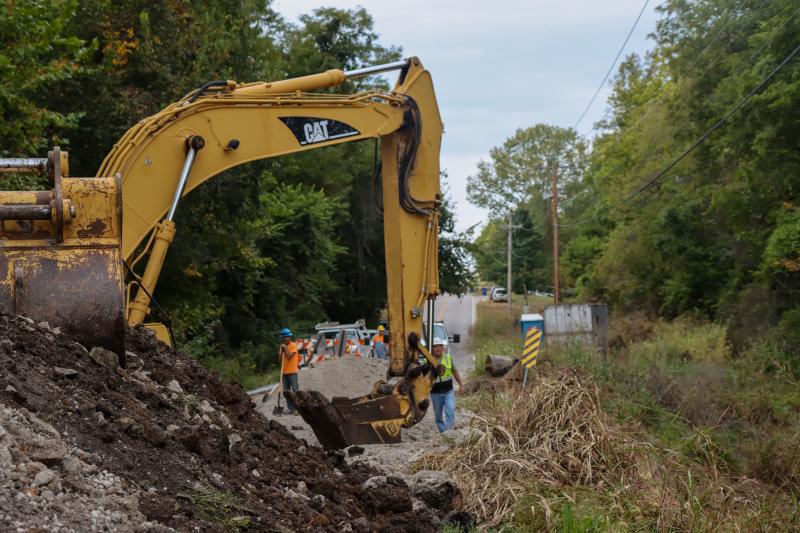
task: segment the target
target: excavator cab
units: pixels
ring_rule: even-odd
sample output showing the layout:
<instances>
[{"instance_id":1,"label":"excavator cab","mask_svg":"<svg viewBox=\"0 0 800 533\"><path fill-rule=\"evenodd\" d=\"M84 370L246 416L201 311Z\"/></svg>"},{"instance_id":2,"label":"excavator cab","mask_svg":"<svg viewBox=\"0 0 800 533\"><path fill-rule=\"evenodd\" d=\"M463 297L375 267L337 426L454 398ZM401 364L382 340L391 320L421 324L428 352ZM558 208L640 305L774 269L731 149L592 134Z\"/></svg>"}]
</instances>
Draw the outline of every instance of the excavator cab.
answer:
<instances>
[{"instance_id":1,"label":"excavator cab","mask_svg":"<svg viewBox=\"0 0 800 533\"><path fill-rule=\"evenodd\" d=\"M276 82L239 83L228 80L210 82L132 127L112 148L94 178L70 178L67 154L56 148L44 159L0 159L0 171L47 172L53 189L46 191L0 192L0 310L51 323L76 337L86 347L102 346L117 353L124 368L126 326L145 324L163 263L177 230L174 217L183 196L225 170L251 161L367 139L380 139L389 321L392 329L390 366L386 380L375 384L370 394L357 398L326 398L316 391L286 392L325 447L339 448L353 444L399 442L401 429L421 421L428 407L431 383L438 364L421 342L423 310L427 304L430 317L438 289L439 157L442 128L431 77L416 57L351 71L335 70ZM373 90L347 95L311 92L341 84L344 80L398 70L398 81L391 92ZM159 338L171 345L170 334L162 325L149 325ZM427 358L429 364L419 365L420 354Z\"/></svg>"}]
</instances>

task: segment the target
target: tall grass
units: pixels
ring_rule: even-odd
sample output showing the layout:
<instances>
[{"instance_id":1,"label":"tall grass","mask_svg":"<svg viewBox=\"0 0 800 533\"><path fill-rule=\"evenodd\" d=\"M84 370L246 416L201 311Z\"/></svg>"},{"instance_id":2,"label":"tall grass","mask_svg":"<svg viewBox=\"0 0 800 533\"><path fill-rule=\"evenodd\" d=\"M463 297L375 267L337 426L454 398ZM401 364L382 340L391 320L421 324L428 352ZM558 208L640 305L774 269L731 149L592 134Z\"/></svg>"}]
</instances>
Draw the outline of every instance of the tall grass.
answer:
<instances>
[{"instance_id":1,"label":"tall grass","mask_svg":"<svg viewBox=\"0 0 800 533\"><path fill-rule=\"evenodd\" d=\"M800 491L800 385L769 346L758 346L747 354L732 354L723 326L700 321L654 322L636 316L612 320L610 356L601 362L579 346L543 351L531 387L484 390L464 399L478 414L473 423L474 435L448 452L427 456L420 466L452 470L464 487L468 506L481 518L484 526L506 531L800 531L797 496ZM474 341L479 354L498 353L517 355L522 340L507 316L481 306Z\"/></svg>"},{"instance_id":2,"label":"tall grass","mask_svg":"<svg viewBox=\"0 0 800 533\"><path fill-rule=\"evenodd\" d=\"M280 369L274 369L264 372L258 372L254 364L250 361L243 358L207 358L203 360L203 365L209 370L213 372L217 372L225 378L236 381L246 390L251 390L262 386L279 381Z\"/></svg>"},{"instance_id":3,"label":"tall grass","mask_svg":"<svg viewBox=\"0 0 800 533\"><path fill-rule=\"evenodd\" d=\"M521 307L517 305L512 305L512 310L510 314L505 303L479 302L477 309L477 321L472 332L473 344L472 348L475 356L475 373L481 375L485 373L485 360L488 355L504 355L515 357L520 356L522 345L522 340L519 330L519 318Z\"/></svg>"}]
</instances>

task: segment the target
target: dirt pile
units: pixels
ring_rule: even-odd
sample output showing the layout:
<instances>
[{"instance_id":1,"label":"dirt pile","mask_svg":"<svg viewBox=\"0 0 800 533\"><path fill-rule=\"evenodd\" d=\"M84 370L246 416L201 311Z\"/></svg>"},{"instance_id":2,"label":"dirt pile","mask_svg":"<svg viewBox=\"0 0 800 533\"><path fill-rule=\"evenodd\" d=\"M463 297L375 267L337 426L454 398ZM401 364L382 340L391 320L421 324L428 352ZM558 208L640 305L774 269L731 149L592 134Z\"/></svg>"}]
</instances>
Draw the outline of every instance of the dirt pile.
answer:
<instances>
[{"instance_id":1,"label":"dirt pile","mask_svg":"<svg viewBox=\"0 0 800 533\"><path fill-rule=\"evenodd\" d=\"M46 323L36 324L23 317L0 316L0 530L57 529L54 521L70 524L68 511L83 518L82 529L147 530L169 527L179 530L227 531L245 528L249 531L438 531L439 518L412 496L405 482L380 476L366 464L347 464L343 453L328 453L294 437L284 426L257 413L247 394L236 384L209 373L191 358L159 344L146 329L129 330L127 370L117 367L115 354L99 349L88 350ZM54 456L45 460L35 454L29 443L50 438ZM102 515L95 527L85 521L97 511ZM44 514L53 515L47 523Z\"/></svg>"},{"instance_id":2,"label":"dirt pile","mask_svg":"<svg viewBox=\"0 0 800 533\"><path fill-rule=\"evenodd\" d=\"M129 530L135 528L157 530L156 524L149 523L138 509L138 497L122 479L96 465L96 456L69 445L52 426L27 411L0 406L0 510L0 525L4 531L15 530L73 530Z\"/></svg>"},{"instance_id":3,"label":"dirt pile","mask_svg":"<svg viewBox=\"0 0 800 533\"><path fill-rule=\"evenodd\" d=\"M346 461L352 465L377 469L402 480L410 487L412 496L443 513L461 505L460 492L451 476L445 472L417 471L414 466L426 453L446 451L455 442L459 442L470 435L470 424L473 414L465 409L458 409L455 428L443 434L439 432L435 424L432 407L421 422L410 428L402 428L402 441L398 444L353 446L346 451ZM375 382L385 378L389 362L368 358L345 357L328 359L312 367L301 369L299 379L301 389L318 391L329 398L336 396L356 397L370 392ZM317 440L310 426L305 423L299 415L273 415L273 409L280 394L276 391L270 395L259 395L254 398L259 410L268 418L272 418L285 424L297 437L316 444ZM449 522L455 522L449 514Z\"/></svg>"}]
</instances>

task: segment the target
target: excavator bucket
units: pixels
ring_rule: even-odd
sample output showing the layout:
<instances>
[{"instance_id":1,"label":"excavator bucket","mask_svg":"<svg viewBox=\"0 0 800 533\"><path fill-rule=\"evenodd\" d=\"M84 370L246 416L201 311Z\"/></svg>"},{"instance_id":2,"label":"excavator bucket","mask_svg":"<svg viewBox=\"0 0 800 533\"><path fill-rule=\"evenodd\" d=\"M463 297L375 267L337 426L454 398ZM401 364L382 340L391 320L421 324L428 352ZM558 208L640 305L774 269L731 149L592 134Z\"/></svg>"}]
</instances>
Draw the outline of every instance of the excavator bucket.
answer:
<instances>
[{"instance_id":1,"label":"excavator bucket","mask_svg":"<svg viewBox=\"0 0 800 533\"><path fill-rule=\"evenodd\" d=\"M400 442L401 430L410 407L408 399L403 395L395 393L379 394L377 391L369 395L351 399L338 397L334 397L330 400L317 391L284 391L285 398L292 401L300 415L311 427L321 445L327 449L339 449L356 444L387 444Z\"/></svg>"},{"instance_id":2,"label":"excavator bucket","mask_svg":"<svg viewBox=\"0 0 800 533\"><path fill-rule=\"evenodd\" d=\"M53 186L52 191L0 192L0 311L47 322L74 336L86 347L102 346L117 353L123 366L125 362L124 337L125 332L123 278L121 255L121 186L119 178L67 178L67 157L56 148L49 155L47 160L20 160L16 168L12 163L16 160L0 160L0 169L31 172L32 161L49 171Z\"/></svg>"}]
</instances>

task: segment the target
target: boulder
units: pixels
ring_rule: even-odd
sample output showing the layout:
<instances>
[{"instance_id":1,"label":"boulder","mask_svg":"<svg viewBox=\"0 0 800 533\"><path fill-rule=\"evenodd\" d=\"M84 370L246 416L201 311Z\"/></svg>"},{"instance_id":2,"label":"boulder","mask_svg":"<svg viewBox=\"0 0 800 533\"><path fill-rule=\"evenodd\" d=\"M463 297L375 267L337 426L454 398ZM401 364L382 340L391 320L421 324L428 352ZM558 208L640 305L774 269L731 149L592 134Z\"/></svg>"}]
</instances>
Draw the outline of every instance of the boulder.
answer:
<instances>
[{"instance_id":1,"label":"boulder","mask_svg":"<svg viewBox=\"0 0 800 533\"><path fill-rule=\"evenodd\" d=\"M50 483L55 479L55 473L51 470L46 468L37 473L33 481L33 486L36 487L48 485Z\"/></svg>"},{"instance_id":2,"label":"boulder","mask_svg":"<svg viewBox=\"0 0 800 533\"><path fill-rule=\"evenodd\" d=\"M156 424L146 424L144 427L144 437L147 442L154 446L159 447L163 447L166 443L166 435L164 431L161 427Z\"/></svg>"},{"instance_id":3,"label":"boulder","mask_svg":"<svg viewBox=\"0 0 800 533\"><path fill-rule=\"evenodd\" d=\"M171 380L166 386L168 390L180 394L184 393L178 381L176 380Z\"/></svg>"},{"instance_id":4,"label":"boulder","mask_svg":"<svg viewBox=\"0 0 800 533\"><path fill-rule=\"evenodd\" d=\"M89 356L92 361L99 366L108 367L106 368L114 369L119 366L119 359L117 354L111 351L101 347L93 347L89 353Z\"/></svg>"},{"instance_id":5,"label":"boulder","mask_svg":"<svg viewBox=\"0 0 800 533\"><path fill-rule=\"evenodd\" d=\"M367 479L362 486L365 494L365 501L372 509L375 513L384 513L388 512L397 513L407 512L413 510L413 503L407 489L406 483L401 479L391 476L379 475Z\"/></svg>"},{"instance_id":6,"label":"boulder","mask_svg":"<svg viewBox=\"0 0 800 533\"><path fill-rule=\"evenodd\" d=\"M486 373L493 377L500 377L506 374L514 365L516 360L508 356L496 355L490 355L486 357L485 368Z\"/></svg>"},{"instance_id":7,"label":"boulder","mask_svg":"<svg viewBox=\"0 0 800 533\"><path fill-rule=\"evenodd\" d=\"M460 497L460 491L451 475L442 471L424 470L416 473L409 479L409 483L412 495L421 500L429 506L444 512L452 510L457 504Z\"/></svg>"},{"instance_id":8,"label":"boulder","mask_svg":"<svg viewBox=\"0 0 800 533\"><path fill-rule=\"evenodd\" d=\"M59 439L37 439L27 442L24 447L26 455L33 460L48 465L52 465L60 463L64 458L68 451L64 442Z\"/></svg>"}]
</instances>

